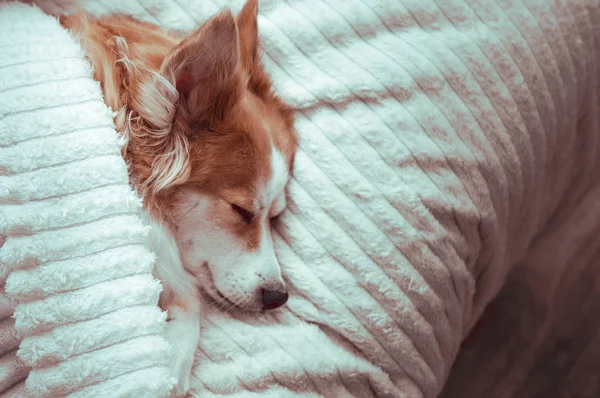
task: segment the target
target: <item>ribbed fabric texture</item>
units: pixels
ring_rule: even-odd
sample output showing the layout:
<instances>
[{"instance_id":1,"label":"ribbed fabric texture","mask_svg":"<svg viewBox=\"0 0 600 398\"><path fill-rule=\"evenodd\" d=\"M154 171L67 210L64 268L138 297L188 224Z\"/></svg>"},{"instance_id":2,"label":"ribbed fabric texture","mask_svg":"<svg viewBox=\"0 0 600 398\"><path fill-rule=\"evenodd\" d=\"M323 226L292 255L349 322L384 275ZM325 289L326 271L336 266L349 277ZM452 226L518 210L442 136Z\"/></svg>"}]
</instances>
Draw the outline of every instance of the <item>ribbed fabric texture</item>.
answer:
<instances>
[{"instance_id":1,"label":"ribbed fabric texture","mask_svg":"<svg viewBox=\"0 0 600 398\"><path fill-rule=\"evenodd\" d=\"M102 100L102 93L79 46L54 18L33 7L21 4L1 3L0 8L0 233L2 237L0 251L0 392L9 397L47 397L54 396L97 397L104 396L167 397L173 382L168 376L168 346L162 335L166 315L156 306L161 286L152 276L154 256L146 246L147 228L140 219L141 203L129 186L127 168L120 154L120 142L113 125L111 113Z\"/></svg>"},{"instance_id":2,"label":"ribbed fabric texture","mask_svg":"<svg viewBox=\"0 0 600 398\"><path fill-rule=\"evenodd\" d=\"M262 317L228 314L207 306L192 395L242 397L376 396L387 397L434 397L441 391L462 341L492 298L497 295L514 264L528 255L534 239L542 237L557 220L568 219L593 192L598 168L598 83L600 59L599 13L597 0L538 1L534 0L339 0L265 0L260 3L259 26L266 65L281 96L297 109L297 127L301 137L294 178L291 183L289 208L276 229L275 244L292 296L285 310ZM226 4L237 12L244 1L177 0L120 2L83 0L78 3L93 13L126 12L168 28L191 30ZM72 1L38 2L48 12L73 11ZM463 375L456 385L477 383Z\"/></svg>"}]
</instances>

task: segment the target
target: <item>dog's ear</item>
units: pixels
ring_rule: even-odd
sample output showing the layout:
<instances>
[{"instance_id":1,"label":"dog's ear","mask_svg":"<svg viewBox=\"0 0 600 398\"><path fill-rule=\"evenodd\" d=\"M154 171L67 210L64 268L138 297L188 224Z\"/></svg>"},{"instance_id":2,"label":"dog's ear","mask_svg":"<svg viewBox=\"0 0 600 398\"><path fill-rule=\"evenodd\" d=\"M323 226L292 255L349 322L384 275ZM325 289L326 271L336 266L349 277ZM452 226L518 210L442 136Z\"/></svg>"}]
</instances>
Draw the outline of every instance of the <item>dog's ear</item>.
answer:
<instances>
[{"instance_id":1,"label":"dog's ear","mask_svg":"<svg viewBox=\"0 0 600 398\"><path fill-rule=\"evenodd\" d=\"M257 19L258 11L258 7L257 0L248 0L240 12L237 17L237 22L239 38L240 54L240 59L243 67L250 75L258 61L258 49L259 45Z\"/></svg>"},{"instance_id":2,"label":"dog's ear","mask_svg":"<svg viewBox=\"0 0 600 398\"><path fill-rule=\"evenodd\" d=\"M240 64L239 53L238 33L235 19L230 10L225 10L210 19L195 32L183 40L164 60L161 67L161 74L171 82L175 84L180 96L180 103L184 105L192 118L196 117L210 107L226 107L237 98L240 81L239 64Z\"/></svg>"},{"instance_id":3,"label":"dog's ear","mask_svg":"<svg viewBox=\"0 0 600 398\"><path fill-rule=\"evenodd\" d=\"M258 4L257 0L248 0L240 12L237 17L241 65L247 75L248 81L248 88L258 96L264 99L269 98L271 91L271 81L262 64L259 53L259 41L257 17L258 13Z\"/></svg>"}]
</instances>

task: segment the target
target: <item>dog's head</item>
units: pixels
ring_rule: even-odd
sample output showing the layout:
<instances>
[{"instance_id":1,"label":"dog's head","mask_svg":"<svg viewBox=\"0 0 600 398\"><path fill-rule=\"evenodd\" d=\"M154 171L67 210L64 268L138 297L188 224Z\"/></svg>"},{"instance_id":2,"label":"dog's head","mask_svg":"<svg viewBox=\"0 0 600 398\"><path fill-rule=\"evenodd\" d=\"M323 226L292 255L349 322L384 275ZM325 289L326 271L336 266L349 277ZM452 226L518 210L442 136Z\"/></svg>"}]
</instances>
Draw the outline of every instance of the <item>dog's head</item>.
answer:
<instances>
[{"instance_id":1,"label":"dog's head","mask_svg":"<svg viewBox=\"0 0 600 398\"><path fill-rule=\"evenodd\" d=\"M159 126L166 118L169 122L169 133L147 132L156 135L158 152L153 156L149 137L135 137L127 146L144 145L143 151L149 155L131 165L152 205L171 226L184 266L197 277L205 291L215 299L250 311L276 308L286 302L286 288L274 250L271 234L272 221L286 208L285 188L290 176L297 143L291 112L272 91L270 80L261 65L258 54L257 5L255 0L249 0L236 19L229 11L224 11L210 19L194 33L180 42L162 62L159 79L154 79L140 89L144 119L155 117Z\"/></svg>"}]
</instances>

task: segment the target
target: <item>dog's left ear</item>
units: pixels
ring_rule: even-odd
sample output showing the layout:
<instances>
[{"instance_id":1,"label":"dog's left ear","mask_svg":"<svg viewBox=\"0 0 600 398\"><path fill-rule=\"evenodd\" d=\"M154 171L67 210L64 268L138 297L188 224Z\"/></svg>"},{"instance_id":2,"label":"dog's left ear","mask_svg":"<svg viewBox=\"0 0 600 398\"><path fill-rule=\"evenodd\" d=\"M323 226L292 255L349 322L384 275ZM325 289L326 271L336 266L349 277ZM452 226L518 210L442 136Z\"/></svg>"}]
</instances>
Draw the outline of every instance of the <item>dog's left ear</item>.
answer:
<instances>
[{"instance_id":1,"label":"dog's left ear","mask_svg":"<svg viewBox=\"0 0 600 398\"><path fill-rule=\"evenodd\" d=\"M259 49L259 40L257 19L258 9L257 0L248 0L237 17L236 22L238 29L238 38L240 53L240 61L243 71L247 74L248 80L248 88L258 96L262 98L269 98L271 90L271 81L269 75L266 73L260 60Z\"/></svg>"},{"instance_id":2,"label":"dog's left ear","mask_svg":"<svg viewBox=\"0 0 600 398\"><path fill-rule=\"evenodd\" d=\"M236 21L238 29L240 56L242 67L251 75L258 61L258 49L259 45L257 20L258 10L258 5L257 0L248 0L238 15Z\"/></svg>"}]
</instances>

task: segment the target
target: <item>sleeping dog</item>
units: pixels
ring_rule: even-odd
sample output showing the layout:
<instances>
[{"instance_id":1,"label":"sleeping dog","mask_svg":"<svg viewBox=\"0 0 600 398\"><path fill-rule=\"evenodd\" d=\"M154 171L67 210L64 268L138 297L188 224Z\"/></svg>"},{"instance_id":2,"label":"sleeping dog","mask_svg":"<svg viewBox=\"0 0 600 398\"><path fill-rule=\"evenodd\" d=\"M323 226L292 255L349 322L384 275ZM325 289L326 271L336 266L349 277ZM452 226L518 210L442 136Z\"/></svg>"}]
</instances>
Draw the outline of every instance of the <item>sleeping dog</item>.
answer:
<instances>
[{"instance_id":1,"label":"sleeping dog","mask_svg":"<svg viewBox=\"0 0 600 398\"><path fill-rule=\"evenodd\" d=\"M269 310L282 306L288 297L271 238L272 221L286 208L285 189L291 173L297 142L291 110L273 93L270 79L260 62L257 22L257 0L249 0L236 18L230 11L222 11L185 38L168 32L155 25L117 14L96 19L84 13L61 17L60 21L80 42L102 87L106 104L116 112L115 123L124 140L123 155L129 167L131 183L143 198L145 211L152 226L151 243L157 255L155 275L164 285L159 304L168 314L167 338L172 346L171 371L178 381L175 393L182 396L188 390L194 355L200 335L200 306L198 293L201 289L219 303L249 311Z\"/></svg>"}]
</instances>

